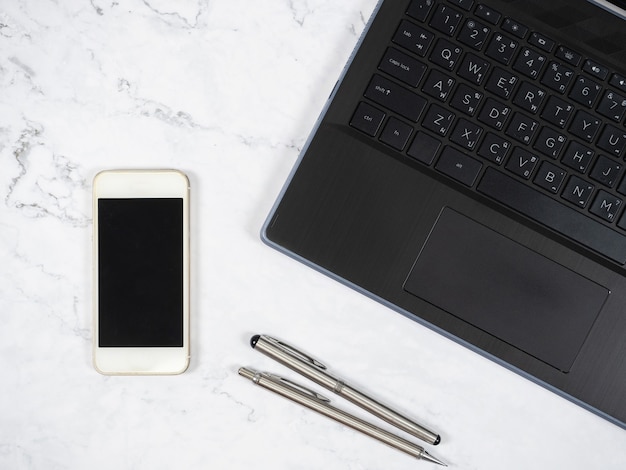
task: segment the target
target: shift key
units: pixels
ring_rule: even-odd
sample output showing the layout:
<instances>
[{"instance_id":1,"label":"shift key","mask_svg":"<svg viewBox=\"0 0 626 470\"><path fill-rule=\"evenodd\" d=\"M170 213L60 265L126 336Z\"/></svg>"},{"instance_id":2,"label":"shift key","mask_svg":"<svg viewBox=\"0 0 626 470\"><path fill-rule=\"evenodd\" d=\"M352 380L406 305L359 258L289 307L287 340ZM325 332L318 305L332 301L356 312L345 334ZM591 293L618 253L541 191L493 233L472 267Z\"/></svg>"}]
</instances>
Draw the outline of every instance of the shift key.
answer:
<instances>
[{"instance_id":1,"label":"shift key","mask_svg":"<svg viewBox=\"0 0 626 470\"><path fill-rule=\"evenodd\" d=\"M426 104L426 99L387 79L379 75L375 74L370 83L365 93L365 97L390 110L414 122L417 122Z\"/></svg>"}]
</instances>

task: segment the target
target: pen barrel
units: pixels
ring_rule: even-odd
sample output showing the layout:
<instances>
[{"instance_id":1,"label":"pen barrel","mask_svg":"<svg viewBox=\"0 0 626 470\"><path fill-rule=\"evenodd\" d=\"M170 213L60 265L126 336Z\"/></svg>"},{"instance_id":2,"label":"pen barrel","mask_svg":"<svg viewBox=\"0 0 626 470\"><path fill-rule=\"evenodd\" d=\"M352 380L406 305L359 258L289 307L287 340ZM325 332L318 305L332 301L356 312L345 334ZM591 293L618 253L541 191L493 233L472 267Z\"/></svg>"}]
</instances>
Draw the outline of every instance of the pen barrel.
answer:
<instances>
[{"instance_id":1,"label":"pen barrel","mask_svg":"<svg viewBox=\"0 0 626 470\"><path fill-rule=\"evenodd\" d=\"M328 374L318 367L303 361L290 353L276 346L272 343L268 341L261 335L253 348L266 355L289 368L297 372L329 390L333 391L339 381Z\"/></svg>"},{"instance_id":2,"label":"pen barrel","mask_svg":"<svg viewBox=\"0 0 626 470\"><path fill-rule=\"evenodd\" d=\"M282 364L304 376L321 386L337 394L392 425L430 444L437 445L440 441L440 435L420 425L332 376L313 364L306 362L268 341L261 335L256 342L254 348Z\"/></svg>"},{"instance_id":3,"label":"pen barrel","mask_svg":"<svg viewBox=\"0 0 626 470\"><path fill-rule=\"evenodd\" d=\"M316 398L304 394L300 391L280 382L270 379L263 375L245 368L240 368L238 373L242 376L251 380L256 384L274 392L290 400L308 408L375 439L419 459L430 458L422 447L359 418L351 415Z\"/></svg>"},{"instance_id":4,"label":"pen barrel","mask_svg":"<svg viewBox=\"0 0 626 470\"><path fill-rule=\"evenodd\" d=\"M359 391L347 385L343 384L341 388L335 392L351 402L357 405L383 420L408 433L430 444L437 445L441 436L418 424Z\"/></svg>"}]
</instances>

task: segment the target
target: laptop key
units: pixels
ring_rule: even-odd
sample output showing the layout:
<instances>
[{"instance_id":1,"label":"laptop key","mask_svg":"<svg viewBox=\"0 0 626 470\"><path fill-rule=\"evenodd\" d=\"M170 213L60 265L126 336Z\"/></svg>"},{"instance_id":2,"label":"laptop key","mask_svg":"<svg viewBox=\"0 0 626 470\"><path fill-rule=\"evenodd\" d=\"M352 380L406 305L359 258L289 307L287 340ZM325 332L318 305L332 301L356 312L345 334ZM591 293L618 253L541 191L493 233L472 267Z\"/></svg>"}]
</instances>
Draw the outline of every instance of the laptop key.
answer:
<instances>
[{"instance_id":1,"label":"laptop key","mask_svg":"<svg viewBox=\"0 0 626 470\"><path fill-rule=\"evenodd\" d=\"M449 0L449 2L460 7L461 8L467 11L470 11L474 3L474 0Z\"/></svg>"},{"instance_id":2,"label":"laptop key","mask_svg":"<svg viewBox=\"0 0 626 470\"><path fill-rule=\"evenodd\" d=\"M366 103L361 102L358 106L349 125L371 136L375 136L381 124L385 117L385 113Z\"/></svg>"},{"instance_id":3,"label":"laptop key","mask_svg":"<svg viewBox=\"0 0 626 470\"><path fill-rule=\"evenodd\" d=\"M482 49L491 30L488 26L486 26L479 22L477 22L472 19L468 19L459 33L458 40L462 43L476 50Z\"/></svg>"},{"instance_id":4,"label":"laptop key","mask_svg":"<svg viewBox=\"0 0 626 470\"><path fill-rule=\"evenodd\" d=\"M613 73L609 82L612 86L614 86L618 88L622 91L626 92L626 77L617 73Z\"/></svg>"},{"instance_id":5,"label":"laptop key","mask_svg":"<svg viewBox=\"0 0 626 470\"><path fill-rule=\"evenodd\" d=\"M429 74L423 85L422 90L426 94L435 98L443 102L447 101L455 83L455 79L444 74L436 69L432 69Z\"/></svg>"},{"instance_id":6,"label":"laptop key","mask_svg":"<svg viewBox=\"0 0 626 470\"><path fill-rule=\"evenodd\" d=\"M376 74L372 79L365 93L365 97L388 109L401 115L414 122L417 122L426 104L426 99L413 93L399 85L381 76Z\"/></svg>"},{"instance_id":7,"label":"laptop key","mask_svg":"<svg viewBox=\"0 0 626 470\"><path fill-rule=\"evenodd\" d=\"M518 42L500 34L495 34L492 39L486 51L486 55L494 59L503 64L508 65L512 58L518 47Z\"/></svg>"},{"instance_id":8,"label":"laptop key","mask_svg":"<svg viewBox=\"0 0 626 470\"><path fill-rule=\"evenodd\" d=\"M567 174L565 171L549 162L544 161L538 171L534 179L535 184L555 194L558 192Z\"/></svg>"},{"instance_id":9,"label":"laptop key","mask_svg":"<svg viewBox=\"0 0 626 470\"><path fill-rule=\"evenodd\" d=\"M503 127L511 111L511 109L498 101L488 98L482 110L479 115L478 120L488 125L497 130L501 130Z\"/></svg>"},{"instance_id":10,"label":"laptop key","mask_svg":"<svg viewBox=\"0 0 626 470\"><path fill-rule=\"evenodd\" d=\"M549 127L545 126L540 131L539 135L536 140L533 148L537 150L544 155L545 155L554 159L558 158L567 140L566 136L556 131Z\"/></svg>"},{"instance_id":11,"label":"laptop key","mask_svg":"<svg viewBox=\"0 0 626 470\"><path fill-rule=\"evenodd\" d=\"M575 209L555 200L539 191L528 186L492 168L488 168L478 185L477 190L481 193L500 202L506 206L608 258L622 265L626 264L626 236L580 213Z\"/></svg>"},{"instance_id":12,"label":"laptop key","mask_svg":"<svg viewBox=\"0 0 626 470\"><path fill-rule=\"evenodd\" d=\"M531 152L524 148L515 147L511 157L505 167L509 171L527 180L529 180L540 159Z\"/></svg>"},{"instance_id":13,"label":"laptop key","mask_svg":"<svg viewBox=\"0 0 626 470\"><path fill-rule=\"evenodd\" d=\"M403 20L397 30L392 40L396 44L424 58L434 38L434 34L408 21Z\"/></svg>"},{"instance_id":14,"label":"laptop key","mask_svg":"<svg viewBox=\"0 0 626 470\"><path fill-rule=\"evenodd\" d=\"M464 119L460 119L457 123L450 137L451 141L469 150L473 150L476 146L478 140L482 134L483 129L475 124Z\"/></svg>"},{"instance_id":15,"label":"laptop key","mask_svg":"<svg viewBox=\"0 0 626 470\"><path fill-rule=\"evenodd\" d=\"M485 137L478 151L478 155L499 165L502 164L508 153L512 144L499 136L489 132Z\"/></svg>"},{"instance_id":16,"label":"laptop key","mask_svg":"<svg viewBox=\"0 0 626 470\"><path fill-rule=\"evenodd\" d=\"M598 113L617 122L621 121L626 111L626 98L618 93L608 90L604 95L599 104L597 109Z\"/></svg>"},{"instance_id":17,"label":"laptop key","mask_svg":"<svg viewBox=\"0 0 626 470\"><path fill-rule=\"evenodd\" d=\"M593 179L610 188L614 186L619 177L622 168L622 164L614 160L601 155L600 154L589 176Z\"/></svg>"},{"instance_id":18,"label":"laptop key","mask_svg":"<svg viewBox=\"0 0 626 470\"><path fill-rule=\"evenodd\" d=\"M430 57L430 60L434 63L448 70L452 70L455 66L462 52L462 49L454 44L444 39L439 39L434 47Z\"/></svg>"},{"instance_id":19,"label":"laptop key","mask_svg":"<svg viewBox=\"0 0 626 470\"><path fill-rule=\"evenodd\" d=\"M539 123L533 119L521 113L516 112L513 117L507 129L506 134L511 137L524 144L530 144L536 131L539 127Z\"/></svg>"},{"instance_id":20,"label":"laptop key","mask_svg":"<svg viewBox=\"0 0 626 470\"><path fill-rule=\"evenodd\" d=\"M583 70L588 73L602 80L606 79L609 73L608 68L594 61L590 60L586 60L583 66Z\"/></svg>"},{"instance_id":21,"label":"laptop key","mask_svg":"<svg viewBox=\"0 0 626 470\"><path fill-rule=\"evenodd\" d=\"M592 142L598 131L601 125L601 121L597 118L583 111L578 111L571 123L569 130L572 134L588 142Z\"/></svg>"},{"instance_id":22,"label":"laptop key","mask_svg":"<svg viewBox=\"0 0 626 470\"><path fill-rule=\"evenodd\" d=\"M529 43L547 52L551 52L555 45L555 41L538 32L532 32L528 40Z\"/></svg>"},{"instance_id":23,"label":"laptop key","mask_svg":"<svg viewBox=\"0 0 626 470\"><path fill-rule=\"evenodd\" d=\"M618 157L622 157L626 144L626 133L623 131L611 125L606 125L599 138L597 143L598 147Z\"/></svg>"},{"instance_id":24,"label":"laptop key","mask_svg":"<svg viewBox=\"0 0 626 470\"><path fill-rule=\"evenodd\" d=\"M594 81L583 76L579 76L574 85L569 95L569 97L578 103L590 108L592 107L598 95L602 88L599 84Z\"/></svg>"},{"instance_id":25,"label":"laptop key","mask_svg":"<svg viewBox=\"0 0 626 470\"><path fill-rule=\"evenodd\" d=\"M432 105L426 115L422 124L424 128L428 129L442 136L446 135L455 118L455 114L437 105Z\"/></svg>"},{"instance_id":26,"label":"laptop key","mask_svg":"<svg viewBox=\"0 0 626 470\"><path fill-rule=\"evenodd\" d=\"M574 74L573 70L557 62L553 61L547 69L541 81L541 83L555 91L561 93L565 92Z\"/></svg>"},{"instance_id":27,"label":"laptop key","mask_svg":"<svg viewBox=\"0 0 626 470\"><path fill-rule=\"evenodd\" d=\"M411 17L419 21L424 22L428 16L432 7L434 3L433 0L413 0L410 4L408 8L406 13Z\"/></svg>"},{"instance_id":28,"label":"laptop key","mask_svg":"<svg viewBox=\"0 0 626 470\"><path fill-rule=\"evenodd\" d=\"M582 55L562 45L560 45L557 49L555 53L556 57L565 61L574 66L577 67L582 59Z\"/></svg>"},{"instance_id":29,"label":"laptop key","mask_svg":"<svg viewBox=\"0 0 626 470\"><path fill-rule=\"evenodd\" d=\"M523 39L529 31L528 27L516 21L511 18L506 18L502 24L502 29L513 34L518 38Z\"/></svg>"},{"instance_id":30,"label":"laptop key","mask_svg":"<svg viewBox=\"0 0 626 470\"><path fill-rule=\"evenodd\" d=\"M452 8L442 5L439 6L433 15L430 22L430 26L435 29L449 36L453 36L455 33L459 24L463 17L461 13Z\"/></svg>"},{"instance_id":31,"label":"laptop key","mask_svg":"<svg viewBox=\"0 0 626 470\"><path fill-rule=\"evenodd\" d=\"M575 141L571 141L562 159L563 164L581 173L585 174L594 155L594 151L591 149Z\"/></svg>"},{"instance_id":32,"label":"laptop key","mask_svg":"<svg viewBox=\"0 0 626 470\"><path fill-rule=\"evenodd\" d=\"M511 95L515 86L519 80L517 76L506 70L496 67L491 74L485 85L485 89L495 94L504 99L508 99Z\"/></svg>"},{"instance_id":33,"label":"laptop key","mask_svg":"<svg viewBox=\"0 0 626 470\"><path fill-rule=\"evenodd\" d=\"M485 20L494 25L498 24L502 16L499 12L483 4L479 4L475 11L476 16L480 18Z\"/></svg>"},{"instance_id":34,"label":"laptop key","mask_svg":"<svg viewBox=\"0 0 626 470\"><path fill-rule=\"evenodd\" d=\"M543 55L532 49L528 48L524 48L513 65L513 69L525 75L530 78L535 79L538 77L543 67L547 61L547 58Z\"/></svg>"},{"instance_id":35,"label":"laptop key","mask_svg":"<svg viewBox=\"0 0 626 470\"><path fill-rule=\"evenodd\" d=\"M546 95L547 95L545 91L531 83L524 81L520 86L514 98L513 103L535 115L537 113Z\"/></svg>"},{"instance_id":36,"label":"laptop key","mask_svg":"<svg viewBox=\"0 0 626 470\"><path fill-rule=\"evenodd\" d=\"M603 190L600 190L597 195L590 208L590 212L609 222L616 220L616 216L622 204L622 200L610 194Z\"/></svg>"},{"instance_id":37,"label":"laptop key","mask_svg":"<svg viewBox=\"0 0 626 470\"><path fill-rule=\"evenodd\" d=\"M412 144L407 153L411 157L429 166L434 160L441 145L440 141L420 131L421 132L417 132L416 136Z\"/></svg>"},{"instance_id":38,"label":"laptop key","mask_svg":"<svg viewBox=\"0 0 626 470\"><path fill-rule=\"evenodd\" d=\"M413 87L417 87L428 66L420 62L394 48L389 48L379 65L379 69Z\"/></svg>"},{"instance_id":39,"label":"laptop key","mask_svg":"<svg viewBox=\"0 0 626 470\"><path fill-rule=\"evenodd\" d=\"M483 97L483 93L479 91L475 90L464 84L460 84L450 102L451 107L457 109L470 116L474 115Z\"/></svg>"},{"instance_id":40,"label":"laptop key","mask_svg":"<svg viewBox=\"0 0 626 470\"><path fill-rule=\"evenodd\" d=\"M581 208L585 208L594 190L594 186L588 182L576 176L571 176L561 196L564 199L576 205Z\"/></svg>"},{"instance_id":41,"label":"laptop key","mask_svg":"<svg viewBox=\"0 0 626 470\"><path fill-rule=\"evenodd\" d=\"M490 63L487 61L470 53L468 53L465 57L457 73L461 77L466 79L474 84L479 85L482 83L490 67Z\"/></svg>"},{"instance_id":42,"label":"laptop key","mask_svg":"<svg viewBox=\"0 0 626 470\"><path fill-rule=\"evenodd\" d=\"M406 145L411 135L413 128L396 118L391 117L388 121L383 130L380 137L381 141L400 151L402 151Z\"/></svg>"},{"instance_id":43,"label":"laptop key","mask_svg":"<svg viewBox=\"0 0 626 470\"><path fill-rule=\"evenodd\" d=\"M482 167L482 163L451 147L445 147L435 168L442 173L466 185L471 187L474 183Z\"/></svg>"},{"instance_id":44,"label":"laptop key","mask_svg":"<svg viewBox=\"0 0 626 470\"><path fill-rule=\"evenodd\" d=\"M574 106L554 96L550 96L546 105L541 115L542 118L551 123L563 129L564 129L574 109Z\"/></svg>"}]
</instances>

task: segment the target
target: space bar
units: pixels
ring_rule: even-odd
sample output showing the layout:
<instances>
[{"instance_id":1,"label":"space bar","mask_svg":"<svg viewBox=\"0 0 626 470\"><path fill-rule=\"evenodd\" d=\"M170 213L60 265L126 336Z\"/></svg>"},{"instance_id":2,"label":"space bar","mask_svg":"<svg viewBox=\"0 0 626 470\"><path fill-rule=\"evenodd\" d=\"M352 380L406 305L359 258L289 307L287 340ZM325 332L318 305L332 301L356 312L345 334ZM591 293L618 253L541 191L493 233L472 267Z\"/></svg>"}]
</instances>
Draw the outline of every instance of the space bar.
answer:
<instances>
[{"instance_id":1,"label":"space bar","mask_svg":"<svg viewBox=\"0 0 626 470\"><path fill-rule=\"evenodd\" d=\"M488 167L476 190L525 215L538 222L623 265L626 261L626 237L567 206L556 201L536 190L492 168Z\"/></svg>"}]
</instances>

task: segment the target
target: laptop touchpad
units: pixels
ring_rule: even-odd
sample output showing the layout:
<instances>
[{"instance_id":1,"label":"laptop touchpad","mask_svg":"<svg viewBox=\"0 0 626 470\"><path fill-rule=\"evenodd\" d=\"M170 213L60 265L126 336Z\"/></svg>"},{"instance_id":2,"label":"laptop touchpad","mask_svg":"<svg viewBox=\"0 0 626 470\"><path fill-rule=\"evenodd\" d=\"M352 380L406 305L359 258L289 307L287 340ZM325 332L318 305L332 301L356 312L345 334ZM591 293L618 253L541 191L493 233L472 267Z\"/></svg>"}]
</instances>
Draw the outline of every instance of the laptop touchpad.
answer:
<instances>
[{"instance_id":1,"label":"laptop touchpad","mask_svg":"<svg viewBox=\"0 0 626 470\"><path fill-rule=\"evenodd\" d=\"M564 372L568 372L609 293L607 289L502 235L447 207L442 212L405 283L405 290Z\"/></svg>"}]
</instances>

